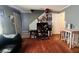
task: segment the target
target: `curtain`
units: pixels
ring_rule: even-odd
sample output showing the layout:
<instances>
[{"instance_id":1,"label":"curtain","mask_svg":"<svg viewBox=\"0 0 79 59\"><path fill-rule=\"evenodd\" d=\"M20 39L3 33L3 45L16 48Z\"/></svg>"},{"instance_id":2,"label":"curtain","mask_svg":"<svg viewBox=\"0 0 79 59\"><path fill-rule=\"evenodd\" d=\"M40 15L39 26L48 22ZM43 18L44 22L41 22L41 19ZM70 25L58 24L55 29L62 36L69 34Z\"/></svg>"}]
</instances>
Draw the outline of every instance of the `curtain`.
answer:
<instances>
[{"instance_id":1,"label":"curtain","mask_svg":"<svg viewBox=\"0 0 79 59\"><path fill-rule=\"evenodd\" d=\"M2 22L3 18L3 13L4 13L2 9L0 9L0 34L3 34Z\"/></svg>"},{"instance_id":2,"label":"curtain","mask_svg":"<svg viewBox=\"0 0 79 59\"><path fill-rule=\"evenodd\" d=\"M1 20L1 16L0 18L0 34L3 34L2 24Z\"/></svg>"}]
</instances>

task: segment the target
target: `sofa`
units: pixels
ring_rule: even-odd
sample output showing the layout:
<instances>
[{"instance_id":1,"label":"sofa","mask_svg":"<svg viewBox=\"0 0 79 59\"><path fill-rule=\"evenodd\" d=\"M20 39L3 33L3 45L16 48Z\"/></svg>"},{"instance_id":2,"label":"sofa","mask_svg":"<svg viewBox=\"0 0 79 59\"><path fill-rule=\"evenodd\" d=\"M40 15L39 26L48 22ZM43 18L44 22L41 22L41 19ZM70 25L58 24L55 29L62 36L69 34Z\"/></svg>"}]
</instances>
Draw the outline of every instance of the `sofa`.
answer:
<instances>
[{"instance_id":1,"label":"sofa","mask_svg":"<svg viewBox=\"0 0 79 59\"><path fill-rule=\"evenodd\" d=\"M20 34L12 34L8 35L0 35L0 52L3 53L3 52L8 53L19 53L21 51L22 39Z\"/></svg>"}]
</instances>

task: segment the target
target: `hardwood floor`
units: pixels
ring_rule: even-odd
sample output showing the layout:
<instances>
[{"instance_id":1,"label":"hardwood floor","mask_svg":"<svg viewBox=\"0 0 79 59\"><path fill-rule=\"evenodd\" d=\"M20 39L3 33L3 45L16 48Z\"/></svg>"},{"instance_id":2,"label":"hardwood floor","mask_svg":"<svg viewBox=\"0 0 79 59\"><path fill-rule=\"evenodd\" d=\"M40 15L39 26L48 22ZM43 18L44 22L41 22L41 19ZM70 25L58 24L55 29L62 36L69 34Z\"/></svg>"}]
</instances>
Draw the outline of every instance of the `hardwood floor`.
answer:
<instances>
[{"instance_id":1,"label":"hardwood floor","mask_svg":"<svg viewBox=\"0 0 79 59\"><path fill-rule=\"evenodd\" d=\"M72 50L69 48L68 48L67 44L59 39L60 38L59 35L52 35L54 36L50 37L47 39L41 40L43 39L24 39L23 43L22 44L22 51L26 53L72 53L74 51Z\"/></svg>"},{"instance_id":2,"label":"hardwood floor","mask_svg":"<svg viewBox=\"0 0 79 59\"><path fill-rule=\"evenodd\" d=\"M75 53L79 53L79 47L74 47L76 48L72 48L72 51Z\"/></svg>"}]
</instances>

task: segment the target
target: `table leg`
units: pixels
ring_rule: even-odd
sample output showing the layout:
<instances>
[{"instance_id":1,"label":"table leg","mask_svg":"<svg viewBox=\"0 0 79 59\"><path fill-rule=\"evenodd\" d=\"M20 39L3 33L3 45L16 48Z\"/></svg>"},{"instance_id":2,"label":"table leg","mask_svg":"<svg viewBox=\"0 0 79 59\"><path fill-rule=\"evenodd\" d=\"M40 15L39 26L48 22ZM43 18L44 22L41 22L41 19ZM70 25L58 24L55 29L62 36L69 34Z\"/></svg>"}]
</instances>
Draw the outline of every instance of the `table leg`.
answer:
<instances>
[{"instance_id":1,"label":"table leg","mask_svg":"<svg viewBox=\"0 0 79 59\"><path fill-rule=\"evenodd\" d=\"M72 48L72 32L70 35L70 41L69 39L70 44L69 42L69 48Z\"/></svg>"}]
</instances>

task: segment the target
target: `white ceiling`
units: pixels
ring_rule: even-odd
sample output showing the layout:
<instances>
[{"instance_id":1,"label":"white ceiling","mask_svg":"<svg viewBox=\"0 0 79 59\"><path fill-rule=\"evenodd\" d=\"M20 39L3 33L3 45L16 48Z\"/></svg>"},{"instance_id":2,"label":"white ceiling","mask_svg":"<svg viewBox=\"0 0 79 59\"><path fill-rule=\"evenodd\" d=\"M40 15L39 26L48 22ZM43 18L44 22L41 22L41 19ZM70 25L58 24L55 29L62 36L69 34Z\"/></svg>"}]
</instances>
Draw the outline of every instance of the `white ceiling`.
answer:
<instances>
[{"instance_id":1,"label":"white ceiling","mask_svg":"<svg viewBox=\"0 0 79 59\"><path fill-rule=\"evenodd\" d=\"M31 9L36 10L45 10L47 8L51 9L53 11L57 11L57 12L61 11L67 7L69 6L67 5L9 5L9 6L18 10L22 12L22 13L26 13L30 12Z\"/></svg>"}]
</instances>

